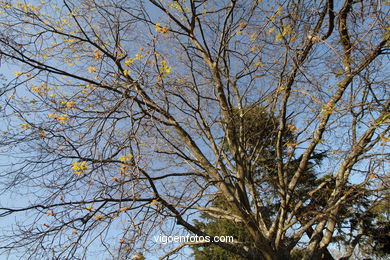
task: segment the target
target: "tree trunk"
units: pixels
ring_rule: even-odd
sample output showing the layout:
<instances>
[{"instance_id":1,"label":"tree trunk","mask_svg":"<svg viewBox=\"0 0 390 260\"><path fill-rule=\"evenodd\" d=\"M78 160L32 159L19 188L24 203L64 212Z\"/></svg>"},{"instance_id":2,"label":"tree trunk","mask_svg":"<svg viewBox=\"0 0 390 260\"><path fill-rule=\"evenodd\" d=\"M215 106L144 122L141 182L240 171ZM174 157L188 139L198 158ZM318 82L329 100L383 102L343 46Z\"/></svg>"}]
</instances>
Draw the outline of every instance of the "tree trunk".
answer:
<instances>
[{"instance_id":1,"label":"tree trunk","mask_svg":"<svg viewBox=\"0 0 390 260\"><path fill-rule=\"evenodd\" d=\"M249 254L248 259L251 260L289 260L291 259L290 254L290 252L286 252L285 250L280 250L276 252L277 251L270 252L263 250L259 250L254 248L250 250L249 249Z\"/></svg>"}]
</instances>

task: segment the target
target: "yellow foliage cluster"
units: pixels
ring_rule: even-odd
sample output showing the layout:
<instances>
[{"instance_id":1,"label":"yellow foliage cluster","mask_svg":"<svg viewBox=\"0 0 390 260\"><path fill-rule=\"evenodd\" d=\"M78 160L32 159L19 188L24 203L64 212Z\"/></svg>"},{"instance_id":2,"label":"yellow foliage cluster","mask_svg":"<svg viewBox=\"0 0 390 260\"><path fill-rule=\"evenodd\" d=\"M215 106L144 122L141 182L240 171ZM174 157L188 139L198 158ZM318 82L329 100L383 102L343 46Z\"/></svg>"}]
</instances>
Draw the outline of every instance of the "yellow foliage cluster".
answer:
<instances>
[{"instance_id":1,"label":"yellow foliage cluster","mask_svg":"<svg viewBox=\"0 0 390 260\"><path fill-rule=\"evenodd\" d=\"M122 163L126 163L132 159L133 157L133 155L129 154L127 155L122 155L119 159Z\"/></svg>"},{"instance_id":2,"label":"yellow foliage cluster","mask_svg":"<svg viewBox=\"0 0 390 260\"><path fill-rule=\"evenodd\" d=\"M287 127L289 131L294 132L298 130L299 130L296 126L292 125L289 124Z\"/></svg>"},{"instance_id":3,"label":"yellow foliage cluster","mask_svg":"<svg viewBox=\"0 0 390 260\"><path fill-rule=\"evenodd\" d=\"M161 77L165 77L171 73L171 66L170 68L167 64L167 61L166 60L162 60L161 63L161 69L160 67L161 73Z\"/></svg>"},{"instance_id":4,"label":"yellow foliage cluster","mask_svg":"<svg viewBox=\"0 0 390 260\"><path fill-rule=\"evenodd\" d=\"M104 215L100 215L102 214L95 216L95 220L100 220L104 218Z\"/></svg>"},{"instance_id":5,"label":"yellow foliage cluster","mask_svg":"<svg viewBox=\"0 0 390 260\"><path fill-rule=\"evenodd\" d=\"M74 101L70 101L62 100L61 103L64 107L65 108L69 109L74 108L75 101L74 103Z\"/></svg>"},{"instance_id":6,"label":"yellow foliage cluster","mask_svg":"<svg viewBox=\"0 0 390 260\"><path fill-rule=\"evenodd\" d=\"M130 165L132 165L131 159L132 161L133 156L129 154L130 155L123 155L118 159L121 161L120 174L126 174L128 172L129 166Z\"/></svg>"},{"instance_id":7,"label":"yellow foliage cluster","mask_svg":"<svg viewBox=\"0 0 390 260\"><path fill-rule=\"evenodd\" d=\"M240 28L244 29L248 24L248 22L241 22L239 25Z\"/></svg>"},{"instance_id":8,"label":"yellow foliage cluster","mask_svg":"<svg viewBox=\"0 0 390 260\"><path fill-rule=\"evenodd\" d=\"M158 204L157 200L152 200L149 204L150 206L157 205L158 205Z\"/></svg>"},{"instance_id":9,"label":"yellow foliage cluster","mask_svg":"<svg viewBox=\"0 0 390 260\"><path fill-rule=\"evenodd\" d=\"M72 165L73 165L71 169L73 170L76 175L80 175L81 174L90 167L85 164L88 162L84 161L80 161L82 162L73 162Z\"/></svg>"},{"instance_id":10,"label":"yellow foliage cluster","mask_svg":"<svg viewBox=\"0 0 390 260\"><path fill-rule=\"evenodd\" d=\"M142 54L138 53L135 55L135 58L130 58L124 62L126 66L130 66L135 62L133 61L140 60L141 60L143 56Z\"/></svg>"},{"instance_id":11,"label":"yellow foliage cluster","mask_svg":"<svg viewBox=\"0 0 390 260\"><path fill-rule=\"evenodd\" d=\"M30 125L27 123L19 125L21 126L21 128L26 130L30 128Z\"/></svg>"},{"instance_id":12,"label":"yellow foliage cluster","mask_svg":"<svg viewBox=\"0 0 390 260\"><path fill-rule=\"evenodd\" d=\"M54 216L54 212L51 210L49 211L44 215L47 216Z\"/></svg>"},{"instance_id":13,"label":"yellow foliage cluster","mask_svg":"<svg viewBox=\"0 0 390 260\"><path fill-rule=\"evenodd\" d=\"M45 131L43 130L41 130L38 135L40 138L46 138L47 136Z\"/></svg>"},{"instance_id":14,"label":"yellow foliage cluster","mask_svg":"<svg viewBox=\"0 0 390 260\"><path fill-rule=\"evenodd\" d=\"M174 1L169 4L171 9L175 9L181 12L182 10L182 9L180 5L177 1Z\"/></svg>"},{"instance_id":15,"label":"yellow foliage cluster","mask_svg":"<svg viewBox=\"0 0 390 260\"><path fill-rule=\"evenodd\" d=\"M118 212L124 212L128 210L128 207L123 207L119 209Z\"/></svg>"},{"instance_id":16,"label":"yellow foliage cluster","mask_svg":"<svg viewBox=\"0 0 390 260\"><path fill-rule=\"evenodd\" d=\"M100 59L104 56L98 51L100 50L97 49L93 50L94 55L93 53L93 55L95 59Z\"/></svg>"},{"instance_id":17,"label":"yellow foliage cluster","mask_svg":"<svg viewBox=\"0 0 390 260\"><path fill-rule=\"evenodd\" d=\"M127 76L125 77L130 76L131 71L129 70L124 70L123 72L124 76Z\"/></svg>"},{"instance_id":18,"label":"yellow foliage cluster","mask_svg":"<svg viewBox=\"0 0 390 260\"><path fill-rule=\"evenodd\" d=\"M160 23L156 23L155 26L156 31L163 34L168 34L169 28L167 27L161 27L161 24Z\"/></svg>"},{"instance_id":19,"label":"yellow foliage cluster","mask_svg":"<svg viewBox=\"0 0 390 260\"><path fill-rule=\"evenodd\" d=\"M131 66L133 63L135 59L134 58L130 58L124 62L126 66Z\"/></svg>"},{"instance_id":20,"label":"yellow foliage cluster","mask_svg":"<svg viewBox=\"0 0 390 260\"><path fill-rule=\"evenodd\" d=\"M25 12L36 12L40 9L39 8L31 4L25 4L20 1L18 3L17 1L16 7L19 8ZM12 8L12 5L11 6Z\"/></svg>"},{"instance_id":21,"label":"yellow foliage cluster","mask_svg":"<svg viewBox=\"0 0 390 260\"><path fill-rule=\"evenodd\" d=\"M88 72L92 74L93 73L97 71L98 70L94 67L90 67L86 70L88 70Z\"/></svg>"},{"instance_id":22,"label":"yellow foliage cluster","mask_svg":"<svg viewBox=\"0 0 390 260\"><path fill-rule=\"evenodd\" d=\"M253 32L250 37L250 39L252 42L256 40L257 38L257 33L255 32ZM253 52L253 49L252 50Z\"/></svg>"},{"instance_id":23,"label":"yellow foliage cluster","mask_svg":"<svg viewBox=\"0 0 390 260\"><path fill-rule=\"evenodd\" d=\"M38 94L42 95L47 94L48 91L52 89L49 87L48 86L44 81L43 83L42 81L41 86L38 86L34 85L31 87L31 91L32 91Z\"/></svg>"},{"instance_id":24,"label":"yellow foliage cluster","mask_svg":"<svg viewBox=\"0 0 390 260\"><path fill-rule=\"evenodd\" d=\"M8 1L0 1L1 7L5 9L10 8L14 7L13 6L12 4L8 3L6 2Z\"/></svg>"},{"instance_id":25,"label":"yellow foliage cluster","mask_svg":"<svg viewBox=\"0 0 390 260\"><path fill-rule=\"evenodd\" d=\"M48 117L51 118L57 119L60 124L66 124L69 119L68 115L66 114L49 114Z\"/></svg>"},{"instance_id":26,"label":"yellow foliage cluster","mask_svg":"<svg viewBox=\"0 0 390 260\"><path fill-rule=\"evenodd\" d=\"M291 142L289 141L285 143L285 146L290 149L291 147L291 149L297 146L299 144L295 142Z\"/></svg>"},{"instance_id":27,"label":"yellow foliage cluster","mask_svg":"<svg viewBox=\"0 0 390 260\"><path fill-rule=\"evenodd\" d=\"M258 67L262 67L264 64L262 62L258 61L259 62L254 63L254 66Z\"/></svg>"},{"instance_id":28,"label":"yellow foliage cluster","mask_svg":"<svg viewBox=\"0 0 390 260\"><path fill-rule=\"evenodd\" d=\"M282 28L282 33L278 33L275 37L275 41L279 41L283 39L286 35L291 33L292 28L291 25L284 25Z\"/></svg>"}]
</instances>

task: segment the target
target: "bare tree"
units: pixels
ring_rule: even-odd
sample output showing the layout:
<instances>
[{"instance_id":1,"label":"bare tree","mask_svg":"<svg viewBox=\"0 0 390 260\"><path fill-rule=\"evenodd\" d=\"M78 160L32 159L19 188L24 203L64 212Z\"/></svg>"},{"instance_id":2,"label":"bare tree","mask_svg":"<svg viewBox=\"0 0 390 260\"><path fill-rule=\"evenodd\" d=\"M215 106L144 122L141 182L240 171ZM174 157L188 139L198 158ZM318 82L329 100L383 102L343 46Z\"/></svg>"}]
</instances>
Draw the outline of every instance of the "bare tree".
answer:
<instances>
[{"instance_id":1,"label":"bare tree","mask_svg":"<svg viewBox=\"0 0 390 260\"><path fill-rule=\"evenodd\" d=\"M15 225L2 236L0 249L31 258L45 257L83 259L101 251L113 258L124 259L140 251L167 258L179 252L188 242L165 252L152 242L154 234L174 235L184 231L200 236L208 236L192 222L203 212L241 224L254 243L208 241L248 259L290 259L291 251L299 246L305 249L304 259L333 259L326 248L341 236L354 248L364 235L364 225L352 221L367 215L385 197L388 186L385 161L388 157L389 107L389 85L388 70L389 36L388 1L265 1L184 1L65 0L36 3L0 1L0 53L2 65L18 66L14 78L2 87L2 154L9 163L0 173L4 195L14 191L26 198L24 207L15 207L11 202L1 202L0 217L16 215ZM265 112L276 127L268 137L264 132L257 141L246 134L246 112L263 119ZM257 172L270 144L274 152L274 169ZM311 160L320 153L328 154L322 165L312 165ZM217 196L223 198L229 207L216 207L209 203ZM316 180L310 183L305 176L310 166ZM266 176L274 172L272 184ZM255 173L266 181L253 179Z\"/></svg>"}]
</instances>

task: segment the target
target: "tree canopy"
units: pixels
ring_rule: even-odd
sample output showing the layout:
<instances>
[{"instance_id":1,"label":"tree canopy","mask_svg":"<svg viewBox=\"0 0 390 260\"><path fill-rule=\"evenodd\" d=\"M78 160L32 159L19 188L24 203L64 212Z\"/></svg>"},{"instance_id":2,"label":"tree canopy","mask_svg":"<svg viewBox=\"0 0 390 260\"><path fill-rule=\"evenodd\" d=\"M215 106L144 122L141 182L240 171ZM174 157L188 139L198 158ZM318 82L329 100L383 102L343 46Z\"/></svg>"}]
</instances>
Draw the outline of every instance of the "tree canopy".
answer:
<instances>
[{"instance_id":1,"label":"tree canopy","mask_svg":"<svg viewBox=\"0 0 390 260\"><path fill-rule=\"evenodd\" d=\"M355 249L368 252L378 249L384 254L388 242L388 174L390 113L389 80L390 1L320 0L316 1L206 0L79 0L14 1L0 0L0 60L4 75L1 88L0 185L2 199L0 203L0 216L11 226L2 230L0 252L28 258L86 259L97 255L117 259L156 256L166 259L189 252L185 246L199 246L246 259L334 259L328 248L337 245L343 247L344 259L351 257ZM188 234L211 237L210 241L158 244L154 237ZM199 220L203 216L217 223L227 223L224 228L234 225L235 241L214 241L223 229L216 230Z\"/></svg>"}]
</instances>

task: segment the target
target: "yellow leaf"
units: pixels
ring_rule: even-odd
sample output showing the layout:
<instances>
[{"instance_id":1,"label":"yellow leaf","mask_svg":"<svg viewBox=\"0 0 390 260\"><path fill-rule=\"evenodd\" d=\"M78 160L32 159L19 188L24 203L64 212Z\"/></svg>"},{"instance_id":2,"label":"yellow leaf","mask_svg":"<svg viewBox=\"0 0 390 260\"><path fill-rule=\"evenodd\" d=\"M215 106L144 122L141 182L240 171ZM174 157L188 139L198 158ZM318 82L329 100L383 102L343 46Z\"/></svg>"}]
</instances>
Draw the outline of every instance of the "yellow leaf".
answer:
<instances>
[{"instance_id":1,"label":"yellow leaf","mask_svg":"<svg viewBox=\"0 0 390 260\"><path fill-rule=\"evenodd\" d=\"M242 22L238 25L242 28L245 28L248 24L248 22Z\"/></svg>"},{"instance_id":2,"label":"yellow leaf","mask_svg":"<svg viewBox=\"0 0 390 260\"><path fill-rule=\"evenodd\" d=\"M293 125L289 125L287 126L288 130L291 130L289 131L294 132L298 130L299 129L295 126Z\"/></svg>"},{"instance_id":3,"label":"yellow leaf","mask_svg":"<svg viewBox=\"0 0 390 260\"><path fill-rule=\"evenodd\" d=\"M278 33L275 37L275 41L279 41L283 39L283 38L282 34Z\"/></svg>"},{"instance_id":4,"label":"yellow leaf","mask_svg":"<svg viewBox=\"0 0 390 260\"><path fill-rule=\"evenodd\" d=\"M50 118L57 119L60 124L66 124L69 119L67 114L59 115L61 114L48 114L48 118Z\"/></svg>"},{"instance_id":5,"label":"yellow leaf","mask_svg":"<svg viewBox=\"0 0 390 260\"><path fill-rule=\"evenodd\" d=\"M283 27L282 36L286 36L287 34L291 33L291 28L292 30L291 25L286 25L284 26Z\"/></svg>"},{"instance_id":6,"label":"yellow leaf","mask_svg":"<svg viewBox=\"0 0 390 260\"><path fill-rule=\"evenodd\" d=\"M70 108L69 109L74 107L74 103L76 102L72 101L69 101L67 102L66 103L66 108Z\"/></svg>"},{"instance_id":7,"label":"yellow leaf","mask_svg":"<svg viewBox=\"0 0 390 260\"><path fill-rule=\"evenodd\" d=\"M156 205L158 204L157 200L152 200L152 202L148 204L151 206Z\"/></svg>"},{"instance_id":8,"label":"yellow leaf","mask_svg":"<svg viewBox=\"0 0 390 260\"><path fill-rule=\"evenodd\" d=\"M123 212L128 210L128 207L123 207L119 209L118 212Z\"/></svg>"},{"instance_id":9,"label":"yellow leaf","mask_svg":"<svg viewBox=\"0 0 390 260\"><path fill-rule=\"evenodd\" d=\"M129 169L130 168L126 165L125 164L121 164L120 172L118 172L122 175L127 173Z\"/></svg>"},{"instance_id":10,"label":"yellow leaf","mask_svg":"<svg viewBox=\"0 0 390 260\"><path fill-rule=\"evenodd\" d=\"M53 216L54 215L53 211L49 211L44 215L47 216Z\"/></svg>"},{"instance_id":11,"label":"yellow leaf","mask_svg":"<svg viewBox=\"0 0 390 260\"><path fill-rule=\"evenodd\" d=\"M156 31L160 33L167 34L168 34L169 28L167 27L163 27L159 26L161 25L160 23L156 23L155 26Z\"/></svg>"},{"instance_id":12,"label":"yellow leaf","mask_svg":"<svg viewBox=\"0 0 390 260\"><path fill-rule=\"evenodd\" d=\"M77 161L72 163L73 166L71 168L74 172L74 174L79 175L83 173L85 173L83 172L89 168L90 167L86 165L87 162L86 161L78 162Z\"/></svg>"},{"instance_id":13,"label":"yellow leaf","mask_svg":"<svg viewBox=\"0 0 390 260\"><path fill-rule=\"evenodd\" d=\"M124 62L126 66L131 66L134 61L134 58L130 58Z\"/></svg>"},{"instance_id":14,"label":"yellow leaf","mask_svg":"<svg viewBox=\"0 0 390 260\"><path fill-rule=\"evenodd\" d=\"M256 40L257 38L257 36L255 32L251 34L250 39L252 42Z\"/></svg>"},{"instance_id":15,"label":"yellow leaf","mask_svg":"<svg viewBox=\"0 0 390 260\"><path fill-rule=\"evenodd\" d=\"M19 125L22 126L20 127L26 130L30 128L30 125L27 123Z\"/></svg>"},{"instance_id":16,"label":"yellow leaf","mask_svg":"<svg viewBox=\"0 0 390 260\"><path fill-rule=\"evenodd\" d=\"M40 132L38 135L40 138L45 138L46 136L46 132L43 130L41 131Z\"/></svg>"},{"instance_id":17,"label":"yellow leaf","mask_svg":"<svg viewBox=\"0 0 390 260\"><path fill-rule=\"evenodd\" d=\"M93 73L97 71L98 70L94 67L89 67L88 70L89 73Z\"/></svg>"},{"instance_id":18,"label":"yellow leaf","mask_svg":"<svg viewBox=\"0 0 390 260\"><path fill-rule=\"evenodd\" d=\"M262 62L258 61L260 62L256 62L254 65L254 66L259 67L263 66Z\"/></svg>"},{"instance_id":19,"label":"yellow leaf","mask_svg":"<svg viewBox=\"0 0 390 260\"><path fill-rule=\"evenodd\" d=\"M93 50L95 60L96 59L100 59L104 56L98 51L100 50L97 49Z\"/></svg>"},{"instance_id":20,"label":"yellow leaf","mask_svg":"<svg viewBox=\"0 0 390 260\"><path fill-rule=\"evenodd\" d=\"M161 62L161 66L162 65L160 69L161 71L161 77L165 77L171 73L171 67L167 66L167 62L166 60L162 60Z\"/></svg>"},{"instance_id":21,"label":"yellow leaf","mask_svg":"<svg viewBox=\"0 0 390 260\"><path fill-rule=\"evenodd\" d=\"M124 70L123 73L125 77L126 75L126 77L130 75L131 71L129 70Z\"/></svg>"},{"instance_id":22,"label":"yellow leaf","mask_svg":"<svg viewBox=\"0 0 390 260\"><path fill-rule=\"evenodd\" d=\"M127 155L123 155L118 159L122 162L126 162L132 159L133 157L133 155L129 154Z\"/></svg>"},{"instance_id":23,"label":"yellow leaf","mask_svg":"<svg viewBox=\"0 0 390 260\"><path fill-rule=\"evenodd\" d=\"M100 215L102 214L95 216L95 220L100 220L104 218L104 215Z\"/></svg>"},{"instance_id":24,"label":"yellow leaf","mask_svg":"<svg viewBox=\"0 0 390 260\"><path fill-rule=\"evenodd\" d=\"M66 124L69 119L67 114L63 114L65 115L61 115L57 118L59 123L62 124Z\"/></svg>"}]
</instances>

